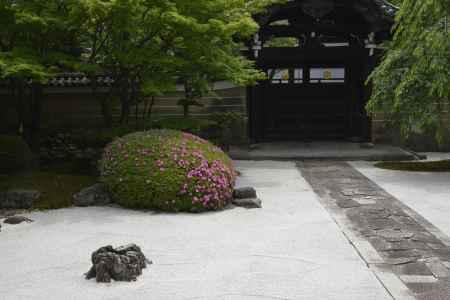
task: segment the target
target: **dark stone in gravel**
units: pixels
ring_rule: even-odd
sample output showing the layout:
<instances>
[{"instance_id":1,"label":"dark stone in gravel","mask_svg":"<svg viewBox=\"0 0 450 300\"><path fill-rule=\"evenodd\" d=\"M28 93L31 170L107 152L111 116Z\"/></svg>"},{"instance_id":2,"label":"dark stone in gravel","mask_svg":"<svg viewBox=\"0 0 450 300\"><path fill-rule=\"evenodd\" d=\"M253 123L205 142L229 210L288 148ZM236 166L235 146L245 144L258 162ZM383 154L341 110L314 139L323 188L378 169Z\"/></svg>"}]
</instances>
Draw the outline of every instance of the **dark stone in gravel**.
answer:
<instances>
[{"instance_id":1,"label":"dark stone in gravel","mask_svg":"<svg viewBox=\"0 0 450 300\"><path fill-rule=\"evenodd\" d=\"M237 199L256 198L257 198L256 190L252 187L243 187L241 188L236 188L233 193L233 197Z\"/></svg>"},{"instance_id":2,"label":"dark stone in gravel","mask_svg":"<svg viewBox=\"0 0 450 300\"><path fill-rule=\"evenodd\" d=\"M21 214L26 212L26 210L22 209L0 209L0 218L4 218L12 216Z\"/></svg>"},{"instance_id":3,"label":"dark stone in gravel","mask_svg":"<svg viewBox=\"0 0 450 300\"><path fill-rule=\"evenodd\" d=\"M37 201L41 196L40 192L33 190L11 190L4 192L0 192L0 209L28 209L32 207L35 201Z\"/></svg>"},{"instance_id":4,"label":"dark stone in gravel","mask_svg":"<svg viewBox=\"0 0 450 300\"><path fill-rule=\"evenodd\" d=\"M232 203L237 206L241 207L250 208L262 208L262 201L258 198L247 198L245 199L233 199Z\"/></svg>"},{"instance_id":5,"label":"dark stone in gravel","mask_svg":"<svg viewBox=\"0 0 450 300\"><path fill-rule=\"evenodd\" d=\"M152 262L147 260L145 256L137 245L133 244L128 245L115 248L111 246L106 246L99 249L93 253L91 258L93 266L91 268L85 275L87 279L96 278L96 282L111 282L111 280L120 281L135 281L138 276L142 274L142 270L147 267L147 263L151 264Z\"/></svg>"},{"instance_id":6,"label":"dark stone in gravel","mask_svg":"<svg viewBox=\"0 0 450 300\"><path fill-rule=\"evenodd\" d=\"M22 216L11 216L13 217L9 217L4 220L4 223L8 224L12 224L14 225L19 224L24 222L28 222L29 223L34 221L30 219Z\"/></svg>"},{"instance_id":7,"label":"dark stone in gravel","mask_svg":"<svg viewBox=\"0 0 450 300\"><path fill-rule=\"evenodd\" d=\"M100 206L108 204L112 202L105 184L98 183L82 190L78 193L73 196L73 202L75 206L79 206L83 207L90 206Z\"/></svg>"}]
</instances>

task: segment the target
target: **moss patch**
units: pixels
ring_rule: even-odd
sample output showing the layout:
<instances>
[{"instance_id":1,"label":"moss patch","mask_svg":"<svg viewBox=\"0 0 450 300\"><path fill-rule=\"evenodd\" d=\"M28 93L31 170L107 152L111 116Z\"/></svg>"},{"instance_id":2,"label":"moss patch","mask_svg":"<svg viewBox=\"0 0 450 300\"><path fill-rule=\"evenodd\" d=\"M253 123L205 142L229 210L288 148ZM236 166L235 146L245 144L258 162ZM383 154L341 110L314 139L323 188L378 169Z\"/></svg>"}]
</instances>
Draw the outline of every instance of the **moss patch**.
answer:
<instances>
[{"instance_id":1,"label":"moss patch","mask_svg":"<svg viewBox=\"0 0 450 300\"><path fill-rule=\"evenodd\" d=\"M33 162L33 156L28 146L25 142L20 136L16 136L0 135L0 173L5 173L18 172L31 169Z\"/></svg>"},{"instance_id":2,"label":"moss patch","mask_svg":"<svg viewBox=\"0 0 450 300\"><path fill-rule=\"evenodd\" d=\"M414 162L382 162L375 164L376 167L384 169L395 170L405 171L422 172L450 172L450 160L442 160L440 161Z\"/></svg>"},{"instance_id":3,"label":"moss patch","mask_svg":"<svg viewBox=\"0 0 450 300\"><path fill-rule=\"evenodd\" d=\"M34 208L39 209L54 209L72 206L72 195L84 188L96 183L96 177L88 175L78 175L66 174L48 171L41 171L28 174L11 176L7 175L0 175L0 190L15 189L34 189L40 191L42 195L41 199L35 204Z\"/></svg>"}]
</instances>

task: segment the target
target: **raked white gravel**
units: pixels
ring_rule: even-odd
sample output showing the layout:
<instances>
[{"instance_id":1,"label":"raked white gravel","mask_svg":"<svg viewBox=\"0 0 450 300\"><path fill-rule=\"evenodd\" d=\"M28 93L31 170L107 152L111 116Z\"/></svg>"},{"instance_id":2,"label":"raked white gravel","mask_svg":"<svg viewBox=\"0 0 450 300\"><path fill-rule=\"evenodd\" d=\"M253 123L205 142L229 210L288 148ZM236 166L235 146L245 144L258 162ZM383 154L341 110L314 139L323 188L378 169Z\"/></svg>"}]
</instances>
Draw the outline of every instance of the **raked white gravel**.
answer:
<instances>
[{"instance_id":1,"label":"raked white gravel","mask_svg":"<svg viewBox=\"0 0 450 300\"><path fill-rule=\"evenodd\" d=\"M263 202L263 208L251 210L236 208L214 213L198 214L173 214L142 212L110 207L84 208L73 208L42 212L35 212L28 215L35 223L12 226L4 225L0 234L0 300L28 299L59 300L68 299L145 299L150 300L203 299L208 300L267 299L354 300L392 299L367 267L320 204L310 187L301 176L293 163L282 162L249 162L241 161L236 164L243 174L238 181L240 186L249 185L254 186ZM154 262L135 283L125 283L97 284L94 280L88 281L83 278L83 273L89 269L91 252L106 244L121 245L133 242L141 246L145 254Z\"/></svg>"}]
</instances>

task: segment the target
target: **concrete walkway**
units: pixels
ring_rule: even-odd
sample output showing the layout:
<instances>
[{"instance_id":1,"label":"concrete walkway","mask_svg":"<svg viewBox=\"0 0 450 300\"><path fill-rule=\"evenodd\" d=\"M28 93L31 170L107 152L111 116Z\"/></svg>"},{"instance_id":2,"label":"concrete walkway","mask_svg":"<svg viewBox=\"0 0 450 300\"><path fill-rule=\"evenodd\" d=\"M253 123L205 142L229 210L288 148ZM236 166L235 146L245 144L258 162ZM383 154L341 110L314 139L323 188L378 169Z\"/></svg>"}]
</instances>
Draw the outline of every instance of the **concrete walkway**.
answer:
<instances>
[{"instance_id":1,"label":"concrete walkway","mask_svg":"<svg viewBox=\"0 0 450 300\"><path fill-rule=\"evenodd\" d=\"M450 246L442 237L446 237L443 233L417 213L356 170L347 163L343 162L309 162L300 163L302 173L320 197L321 201L355 246L363 258L374 272L381 269L385 271L380 275L385 275L388 270L391 274L390 278L380 277L384 285L397 300L403 299L434 300L450 300ZM427 191L431 196L434 191Z\"/></svg>"},{"instance_id":2,"label":"concrete walkway","mask_svg":"<svg viewBox=\"0 0 450 300\"><path fill-rule=\"evenodd\" d=\"M365 148L364 144L345 142L274 142L272 143L265 143L253 145L249 148L239 147L233 147L229 154L235 159L259 161L264 160L286 161L312 159L349 161L362 160L368 161L411 160L417 159L414 155L398 147L386 145L376 145L372 148Z\"/></svg>"},{"instance_id":3,"label":"concrete walkway","mask_svg":"<svg viewBox=\"0 0 450 300\"><path fill-rule=\"evenodd\" d=\"M0 299L84 299L194 299L215 300L314 299L359 300L392 299L343 234L340 229L321 205L311 188L301 176L294 163L272 162L237 162L242 174L238 184L256 186L264 208L251 210L236 208L215 213L201 214L157 214L114 208L76 208L32 213L27 216L34 219L34 223L13 226L3 225L0 237ZM100 284L83 279L82 274L90 268L90 253L99 247L108 244L119 245L132 242L139 244L148 257L154 262L135 283Z\"/></svg>"},{"instance_id":4,"label":"concrete walkway","mask_svg":"<svg viewBox=\"0 0 450 300\"><path fill-rule=\"evenodd\" d=\"M395 197L414 210L430 222L446 235L450 237L450 172L439 173L421 172L412 172L385 170L374 167L372 162L353 162L352 165L363 174ZM450 153L423 153L428 156L428 160L433 160L450 159ZM450 241L448 243L450 247Z\"/></svg>"}]
</instances>

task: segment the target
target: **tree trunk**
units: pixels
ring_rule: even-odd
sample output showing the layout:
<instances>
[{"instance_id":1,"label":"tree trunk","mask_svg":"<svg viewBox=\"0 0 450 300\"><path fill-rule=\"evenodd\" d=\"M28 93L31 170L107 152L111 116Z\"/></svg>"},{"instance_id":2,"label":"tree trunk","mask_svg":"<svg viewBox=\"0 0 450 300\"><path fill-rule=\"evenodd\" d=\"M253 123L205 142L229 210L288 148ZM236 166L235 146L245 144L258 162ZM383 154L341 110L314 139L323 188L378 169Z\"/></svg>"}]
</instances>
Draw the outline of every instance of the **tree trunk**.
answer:
<instances>
[{"instance_id":1,"label":"tree trunk","mask_svg":"<svg viewBox=\"0 0 450 300\"><path fill-rule=\"evenodd\" d=\"M135 78L133 78L133 80L131 84L132 89L131 92L131 102L135 104L135 129L138 130L139 128L139 87L137 83Z\"/></svg>"},{"instance_id":2,"label":"tree trunk","mask_svg":"<svg viewBox=\"0 0 450 300\"><path fill-rule=\"evenodd\" d=\"M127 96L122 96L120 97L121 107L120 123L121 125L125 124L128 124L130 113L130 103L128 103Z\"/></svg>"},{"instance_id":3,"label":"tree trunk","mask_svg":"<svg viewBox=\"0 0 450 300\"><path fill-rule=\"evenodd\" d=\"M130 110L130 100L129 81L128 76L124 76L124 78L120 84L119 93L120 94L121 110L120 124L122 125L124 124L128 124L129 120Z\"/></svg>"},{"instance_id":4,"label":"tree trunk","mask_svg":"<svg viewBox=\"0 0 450 300\"><path fill-rule=\"evenodd\" d=\"M35 153L39 153L40 144L41 122L42 113L43 107L44 96L43 92L43 88L41 84L38 83L31 86L30 105L30 116L29 127L27 131L26 129L28 139L27 140L30 146L31 150Z\"/></svg>"},{"instance_id":5,"label":"tree trunk","mask_svg":"<svg viewBox=\"0 0 450 300\"><path fill-rule=\"evenodd\" d=\"M152 96L151 99L147 112L147 122L150 122L151 121L152 113L155 102L156 97L154 96Z\"/></svg>"},{"instance_id":6,"label":"tree trunk","mask_svg":"<svg viewBox=\"0 0 450 300\"><path fill-rule=\"evenodd\" d=\"M20 80L16 81L12 81L11 84L12 97L15 99L17 116L18 116L18 125L17 130L18 134L22 135L24 131L24 124L26 116L25 115L25 90L24 83Z\"/></svg>"},{"instance_id":7,"label":"tree trunk","mask_svg":"<svg viewBox=\"0 0 450 300\"><path fill-rule=\"evenodd\" d=\"M183 107L183 116L184 118L188 118L189 116L189 106L188 104L184 104Z\"/></svg>"},{"instance_id":8,"label":"tree trunk","mask_svg":"<svg viewBox=\"0 0 450 300\"><path fill-rule=\"evenodd\" d=\"M192 88L188 82L186 81L184 85L185 93L185 99L186 101L184 105L183 103L183 116L184 118L188 118L189 116L189 107L190 109L189 101L191 100L192 96Z\"/></svg>"},{"instance_id":9,"label":"tree trunk","mask_svg":"<svg viewBox=\"0 0 450 300\"><path fill-rule=\"evenodd\" d=\"M112 126L113 120L112 115L112 111L109 98L111 94L110 90L106 95L99 95L98 90L97 79L95 75L91 75L90 77L92 94L94 97L99 103L101 107L101 110L104 123L106 128L111 128Z\"/></svg>"},{"instance_id":10,"label":"tree trunk","mask_svg":"<svg viewBox=\"0 0 450 300\"><path fill-rule=\"evenodd\" d=\"M112 110L109 94L101 96L100 102L101 106L102 114L106 128L112 128L113 123Z\"/></svg>"}]
</instances>

